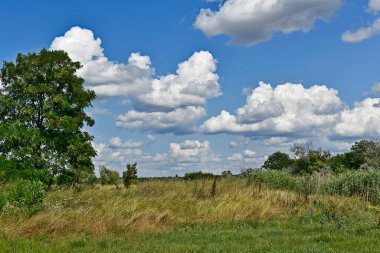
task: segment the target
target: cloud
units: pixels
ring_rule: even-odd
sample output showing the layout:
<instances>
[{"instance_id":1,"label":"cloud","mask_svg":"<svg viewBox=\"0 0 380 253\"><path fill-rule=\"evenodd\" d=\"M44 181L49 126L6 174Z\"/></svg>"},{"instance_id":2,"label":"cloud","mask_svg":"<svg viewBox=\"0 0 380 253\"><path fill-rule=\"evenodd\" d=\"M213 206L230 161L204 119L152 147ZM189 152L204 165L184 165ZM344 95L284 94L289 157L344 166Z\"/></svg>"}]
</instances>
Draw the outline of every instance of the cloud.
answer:
<instances>
[{"instance_id":1,"label":"cloud","mask_svg":"<svg viewBox=\"0 0 380 253\"><path fill-rule=\"evenodd\" d=\"M109 116L113 116L114 114L110 111L108 109L95 107L95 108L90 109L88 113L90 116L99 115Z\"/></svg>"},{"instance_id":2,"label":"cloud","mask_svg":"<svg viewBox=\"0 0 380 253\"><path fill-rule=\"evenodd\" d=\"M207 162L216 161L219 159L215 155L211 153L209 141L202 142L197 140L186 140L181 143L170 143L170 149L168 153L169 157L177 162Z\"/></svg>"},{"instance_id":3,"label":"cloud","mask_svg":"<svg viewBox=\"0 0 380 253\"><path fill-rule=\"evenodd\" d=\"M149 90L150 86L150 78L154 71L151 67L150 57L145 56L141 56L140 53L132 53L128 60L128 64L124 64L110 61L104 54L100 38L95 38L92 31L87 29L83 29L79 27L74 27L66 32L64 36L55 38L50 47L51 50L65 50L74 61L79 61L83 66L77 73L85 79L87 86L95 91L99 97L108 97L134 95Z\"/></svg>"},{"instance_id":4,"label":"cloud","mask_svg":"<svg viewBox=\"0 0 380 253\"><path fill-rule=\"evenodd\" d=\"M210 53L206 51L201 51L195 53L186 61L179 64L176 74L171 74L155 79L151 80L151 88L149 92L141 94L133 98L133 102L136 107L145 110L152 111L160 109L163 110L168 110L186 106L196 106L205 105L208 99L221 95L219 83L219 76L215 74L216 68L216 61Z\"/></svg>"},{"instance_id":5,"label":"cloud","mask_svg":"<svg viewBox=\"0 0 380 253\"><path fill-rule=\"evenodd\" d=\"M372 13L376 13L380 11L380 0L369 0L368 6L368 10L372 12Z\"/></svg>"},{"instance_id":6,"label":"cloud","mask_svg":"<svg viewBox=\"0 0 380 253\"><path fill-rule=\"evenodd\" d=\"M380 134L380 98L368 98L360 102L355 103L354 108L344 110L341 114L339 120L334 129L334 133L337 135L347 137L378 137Z\"/></svg>"},{"instance_id":7,"label":"cloud","mask_svg":"<svg viewBox=\"0 0 380 253\"><path fill-rule=\"evenodd\" d=\"M237 110L236 115L223 110L218 116L212 117L200 126L200 131L204 133L221 133L219 132L265 135L271 135L286 134L293 135L312 134L320 128L327 127L335 122L339 114L342 104L337 91L324 86L316 85L309 88L305 88L300 84L285 83L274 88L271 85L260 82L259 87L255 88L246 100L246 104Z\"/></svg>"},{"instance_id":8,"label":"cloud","mask_svg":"<svg viewBox=\"0 0 380 253\"><path fill-rule=\"evenodd\" d=\"M264 145L269 146L273 146L273 145L275 146L288 145L288 144L290 140L288 137L272 137L263 141Z\"/></svg>"},{"instance_id":9,"label":"cloud","mask_svg":"<svg viewBox=\"0 0 380 253\"><path fill-rule=\"evenodd\" d=\"M209 37L225 34L231 37L234 42L250 45L253 45L270 39L273 33L278 32L288 34L297 31L301 31L306 32L313 28L315 22L320 19L326 21L332 16L341 4L341 0L267 0L226 0L216 12L210 9L202 9L196 19L194 26L202 31Z\"/></svg>"},{"instance_id":10,"label":"cloud","mask_svg":"<svg viewBox=\"0 0 380 253\"><path fill-rule=\"evenodd\" d=\"M119 137L114 137L110 139L109 143L111 148L116 149L134 149L139 148L143 146L143 142L136 142L129 140L123 143Z\"/></svg>"},{"instance_id":11,"label":"cloud","mask_svg":"<svg viewBox=\"0 0 380 253\"><path fill-rule=\"evenodd\" d=\"M179 64L175 74L169 74L161 76L155 76L155 72L151 65L151 59L147 56L143 56L139 53L131 53L127 64L110 61L104 54L100 39L95 37L92 31L78 27L73 27L62 36L55 38L51 45L50 50L65 50L73 60L80 61L83 66L77 73L85 79L86 86L95 91L98 97L122 97L134 108L125 114L116 116L118 126L133 129L139 128L144 131L163 132L172 131L181 133L184 126L187 132L196 120L207 113L205 109L208 99L222 95L219 83L219 77L216 73L217 61L210 52L206 51L195 52L190 58ZM187 113L185 117L182 113Z\"/></svg>"},{"instance_id":12,"label":"cloud","mask_svg":"<svg viewBox=\"0 0 380 253\"><path fill-rule=\"evenodd\" d=\"M103 143L93 144L94 147L98 154L94 161L97 166L104 165L116 169L120 171L124 168L126 163L137 162L140 175L149 176L173 175L175 173L183 174L188 171L202 170L206 171L221 172L221 163L225 165L221 157L212 152L209 141L187 140L179 143L173 142L169 144L169 150L164 153L150 154L144 152L137 147L138 145L134 145L130 148L127 148L121 141L119 137L115 137L110 140L110 144Z\"/></svg>"},{"instance_id":13,"label":"cloud","mask_svg":"<svg viewBox=\"0 0 380 253\"><path fill-rule=\"evenodd\" d=\"M375 95L380 95L380 83L378 83L374 85L371 89L372 93L377 94Z\"/></svg>"},{"instance_id":14,"label":"cloud","mask_svg":"<svg viewBox=\"0 0 380 253\"><path fill-rule=\"evenodd\" d=\"M143 156L143 153L141 149L135 148L116 147L105 143L93 143L93 147L97 152L97 156L92 160L97 167L103 165L117 169L121 169L125 167L126 163L131 162L138 161L140 162Z\"/></svg>"},{"instance_id":15,"label":"cloud","mask_svg":"<svg viewBox=\"0 0 380 253\"><path fill-rule=\"evenodd\" d=\"M147 137L150 143L151 142L155 142L157 138L157 136L152 134L148 134Z\"/></svg>"},{"instance_id":16,"label":"cloud","mask_svg":"<svg viewBox=\"0 0 380 253\"><path fill-rule=\"evenodd\" d=\"M143 131L153 131L159 133L165 133L169 132L180 133L185 133L194 131L193 123L201 117L207 115L204 107L187 106L189 107L175 109L175 110L167 112L141 112L133 110L128 111L126 114L116 116L116 126L131 129L137 129Z\"/></svg>"},{"instance_id":17,"label":"cloud","mask_svg":"<svg viewBox=\"0 0 380 253\"><path fill-rule=\"evenodd\" d=\"M351 32L352 31L346 31L341 37L344 42L353 43L357 43L370 38L380 33L380 18L378 18L368 27L366 27L360 28L355 31Z\"/></svg>"}]
</instances>

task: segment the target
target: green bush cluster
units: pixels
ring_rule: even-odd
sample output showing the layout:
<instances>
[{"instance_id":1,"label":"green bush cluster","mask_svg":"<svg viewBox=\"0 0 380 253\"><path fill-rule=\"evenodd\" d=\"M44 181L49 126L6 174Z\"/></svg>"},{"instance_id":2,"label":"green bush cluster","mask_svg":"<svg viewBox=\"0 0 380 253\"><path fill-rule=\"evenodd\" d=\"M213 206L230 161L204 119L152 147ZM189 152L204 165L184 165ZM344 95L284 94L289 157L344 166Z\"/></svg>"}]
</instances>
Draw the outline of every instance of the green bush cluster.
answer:
<instances>
[{"instance_id":1,"label":"green bush cluster","mask_svg":"<svg viewBox=\"0 0 380 253\"><path fill-rule=\"evenodd\" d=\"M380 157L380 143L375 141L365 140L354 142L350 151L342 154L332 155L329 151L325 151L321 149L314 149L312 142L302 143L294 143L290 150L293 155L292 157L285 153L278 151L268 156L261 168L267 170L286 170L290 171L294 174L303 175L311 174L325 170L331 171L337 174L352 170L357 170L365 168L375 170L379 169L380 163L378 158Z\"/></svg>"},{"instance_id":2,"label":"green bush cluster","mask_svg":"<svg viewBox=\"0 0 380 253\"><path fill-rule=\"evenodd\" d=\"M0 191L0 211L4 210L5 206L9 205L16 208L24 209L28 211L35 211L40 208L43 203L46 194L43 183L39 181L33 181L21 180L16 183L5 187Z\"/></svg>"},{"instance_id":3,"label":"green bush cluster","mask_svg":"<svg viewBox=\"0 0 380 253\"><path fill-rule=\"evenodd\" d=\"M357 171L350 171L334 177L331 181L322 186L322 191L328 194L334 194L348 196L358 196L364 198L368 201L375 203L380 203L380 172L376 171L370 171L361 170Z\"/></svg>"},{"instance_id":4,"label":"green bush cluster","mask_svg":"<svg viewBox=\"0 0 380 253\"><path fill-rule=\"evenodd\" d=\"M283 171L271 170L265 171L259 170L250 175L250 181L251 181L257 184L261 184L269 187L275 189L281 189L293 191L299 192L302 187L302 183L301 181L298 177L292 176L289 172Z\"/></svg>"},{"instance_id":5,"label":"green bush cluster","mask_svg":"<svg viewBox=\"0 0 380 253\"><path fill-rule=\"evenodd\" d=\"M202 172L203 171L200 171L196 172L190 172L185 174L183 178L186 180L190 180L205 179L210 179L215 177L212 173Z\"/></svg>"}]
</instances>

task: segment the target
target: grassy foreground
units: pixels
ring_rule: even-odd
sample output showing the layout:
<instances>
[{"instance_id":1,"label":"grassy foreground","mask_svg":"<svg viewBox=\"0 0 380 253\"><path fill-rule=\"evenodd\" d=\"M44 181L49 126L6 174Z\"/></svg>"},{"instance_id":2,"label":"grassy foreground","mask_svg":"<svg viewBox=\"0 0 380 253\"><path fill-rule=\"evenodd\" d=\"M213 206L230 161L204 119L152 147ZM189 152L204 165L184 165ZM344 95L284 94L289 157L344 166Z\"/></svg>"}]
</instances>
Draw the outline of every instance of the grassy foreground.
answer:
<instances>
[{"instance_id":1,"label":"grassy foreground","mask_svg":"<svg viewBox=\"0 0 380 253\"><path fill-rule=\"evenodd\" d=\"M49 193L41 211L32 215L16 209L9 208L0 215L0 252L380 252L380 236L378 207L356 198L347 198L319 195L311 196L307 203L302 196L291 192L271 190L246 184L245 180L235 179L225 179L217 182L215 196L211 194L212 181L150 181L141 183L128 190L117 191L112 187L98 187L77 192L70 190L53 191Z\"/></svg>"}]
</instances>

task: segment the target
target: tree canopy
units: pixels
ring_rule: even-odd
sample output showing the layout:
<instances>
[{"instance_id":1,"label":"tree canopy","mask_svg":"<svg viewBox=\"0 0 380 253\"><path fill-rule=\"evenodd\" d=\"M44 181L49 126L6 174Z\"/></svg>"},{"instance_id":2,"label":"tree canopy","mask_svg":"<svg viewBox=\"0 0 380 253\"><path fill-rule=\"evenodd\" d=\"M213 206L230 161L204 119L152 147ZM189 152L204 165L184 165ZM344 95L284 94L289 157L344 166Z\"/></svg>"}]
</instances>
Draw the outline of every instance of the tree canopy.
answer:
<instances>
[{"instance_id":1,"label":"tree canopy","mask_svg":"<svg viewBox=\"0 0 380 253\"><path fill-rule=\"evenodd\" d=\"M73 62L65 51L51 51L44 49L38 53L18 54L15 62L4 62L1 72L1 82L3 87L0 91L0 169L6 177L36 177L46 183L51 184L55 176L73 175L73 180L77 182L83 174L93 174L94 166L91 159L96 153L91 144L93 137L87 132L83 130L84 126L94 126L94 121L85 112L95 98L95 93L84 88L84 80L76 75L76 71L81 67L79 62Z\"/></svg>"}]
</instances>

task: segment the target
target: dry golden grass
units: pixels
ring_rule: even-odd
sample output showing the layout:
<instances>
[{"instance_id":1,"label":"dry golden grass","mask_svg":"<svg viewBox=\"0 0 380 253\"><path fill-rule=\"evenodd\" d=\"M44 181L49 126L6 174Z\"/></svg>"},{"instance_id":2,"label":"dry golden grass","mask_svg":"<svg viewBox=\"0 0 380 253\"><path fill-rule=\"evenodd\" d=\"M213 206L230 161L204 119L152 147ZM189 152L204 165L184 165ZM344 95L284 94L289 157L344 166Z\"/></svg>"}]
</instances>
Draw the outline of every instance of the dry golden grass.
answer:
<instances>
[{"instance_id":1,"label":"dry golden grass","mask_svg":"<svg viewBox=\"0 0 380 253\"><path fill-rule=\"evenodd\" d=\"M18 213L5 213L0 216L0 236L7 238L46 236L51 238L81 233L88 233L94 236L121 234L132 231L154 231L173 228L184 225L196 223L203 223L224 222L234 220L259 220L263 222L273 219L283 219L307 213L311 206L323 205L325 209L330 209L343 215L353 215L372 219L376 219L373 209L368 203L354 198L340 198L329 196L311 196L310 201L306 204L303 197L291 192L263 189L247 184L242 179L231 179L218 180L216 188L216 194L213 198L209 195L213 181L162 181L156 180L140 183L127 190L117 190L112 186L101 186L77 192L71 189L53 191L48 194L44 209L31 217Z\"/></svg>"}]
</instances>

